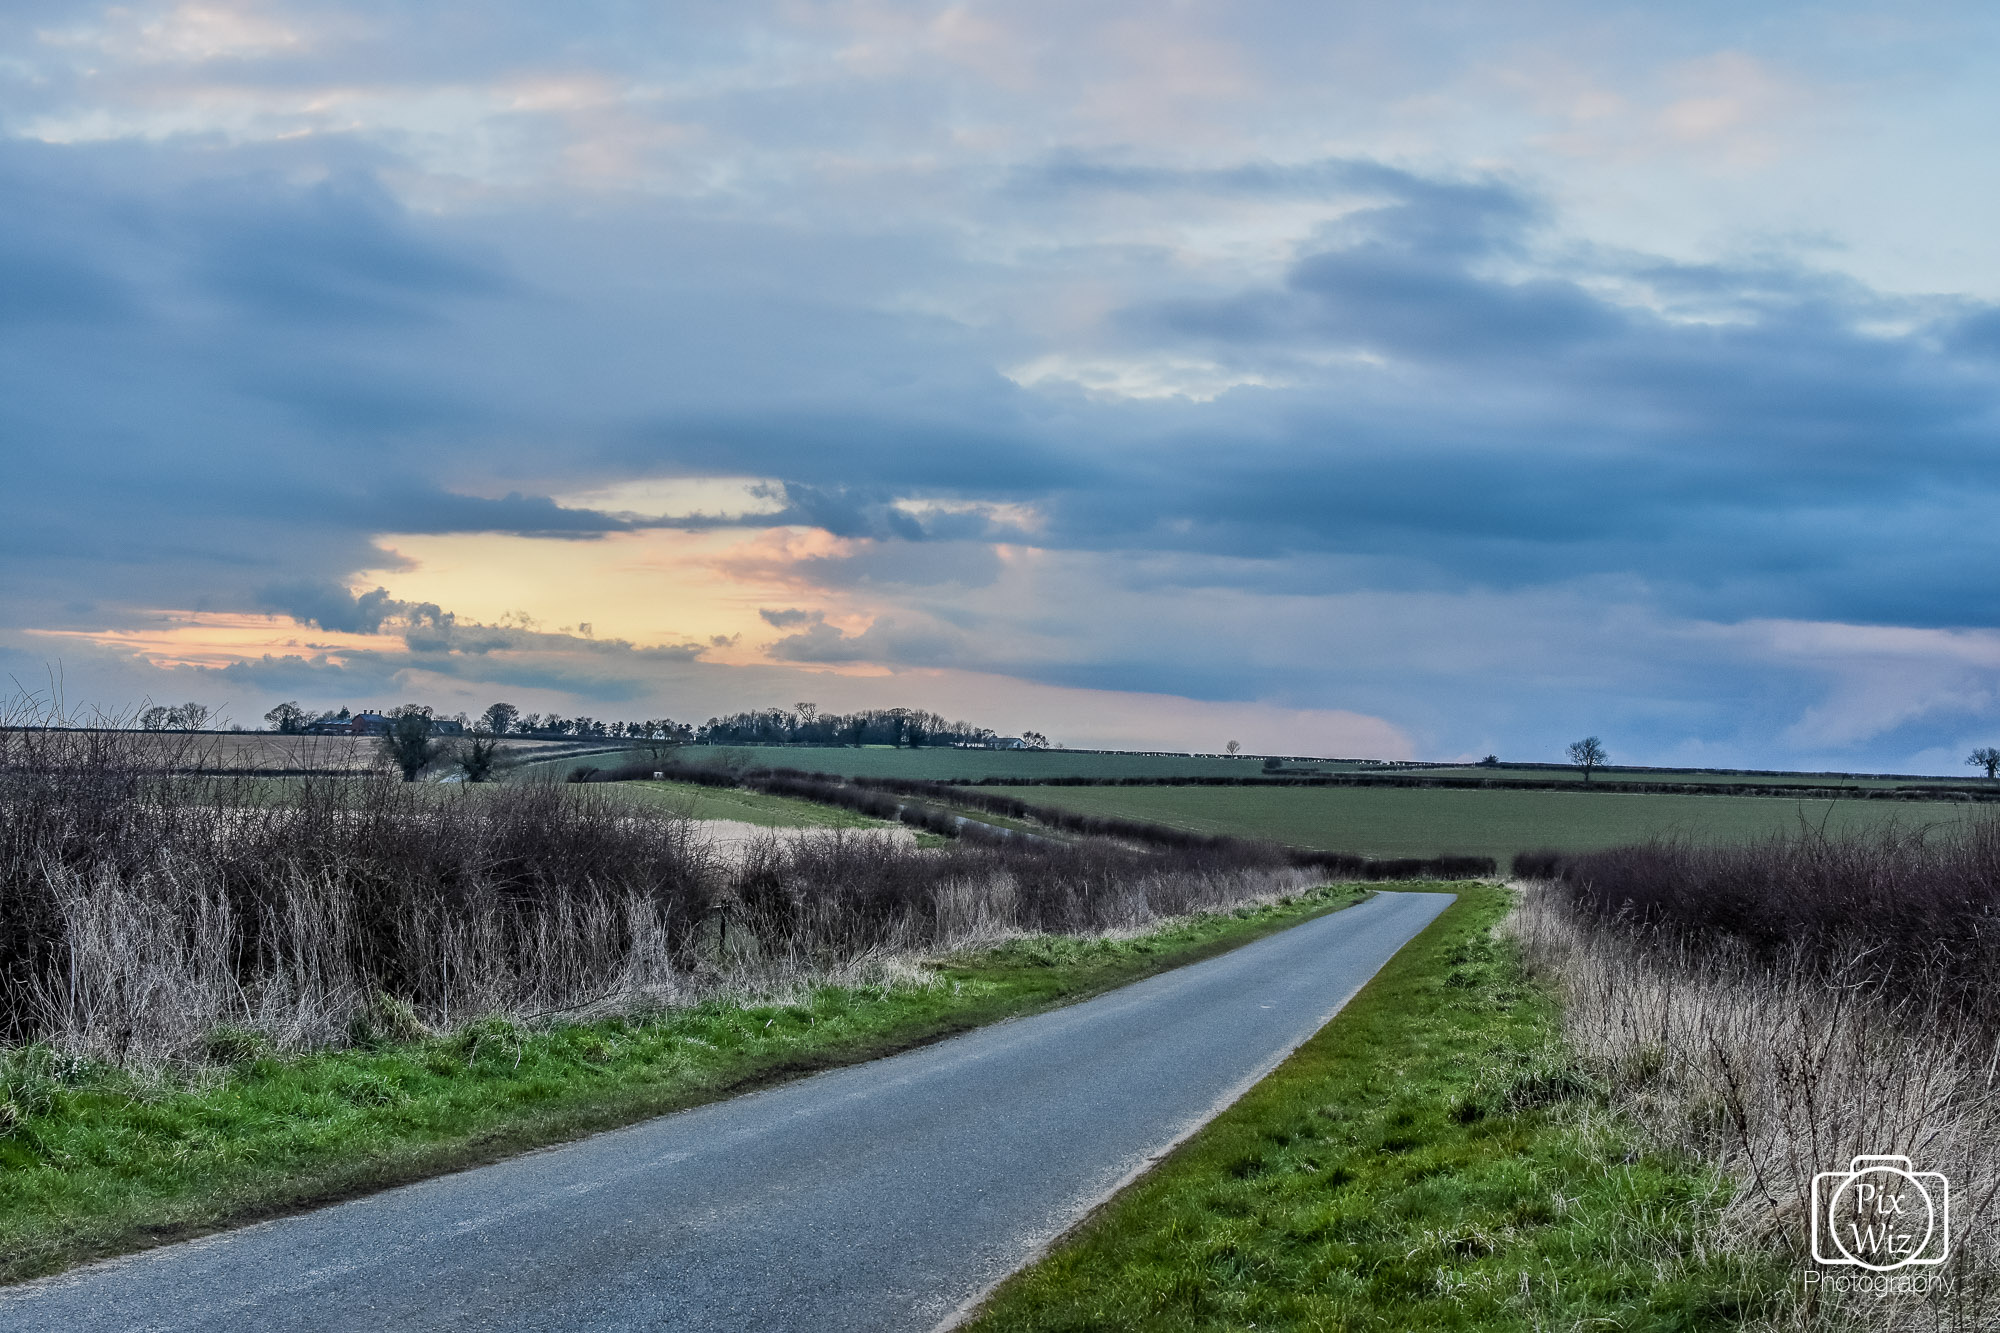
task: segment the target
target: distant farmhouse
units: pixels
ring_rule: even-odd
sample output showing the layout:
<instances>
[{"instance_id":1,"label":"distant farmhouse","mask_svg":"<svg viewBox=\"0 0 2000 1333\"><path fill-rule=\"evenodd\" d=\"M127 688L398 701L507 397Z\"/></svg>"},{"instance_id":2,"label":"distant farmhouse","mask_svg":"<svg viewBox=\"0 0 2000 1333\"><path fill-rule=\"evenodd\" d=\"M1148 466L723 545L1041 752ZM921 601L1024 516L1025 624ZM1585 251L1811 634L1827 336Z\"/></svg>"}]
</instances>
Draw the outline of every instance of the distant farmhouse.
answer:
<instances>
[{"instance_id":1,"label":"distant farmhouse","mask_svg":"<svg viewBox=\"0 0 2000 1333\"><path fill-rule=\"evenodd\" d=\"M303 734L373 736L387 735L395 719L381 713L370 711L358 713L346 718L324 718L306 725L301 729ZM434 735L461 735L465 729L461 724L452 720L432 719L431 730Z\"/></svg>"}]
</instances>

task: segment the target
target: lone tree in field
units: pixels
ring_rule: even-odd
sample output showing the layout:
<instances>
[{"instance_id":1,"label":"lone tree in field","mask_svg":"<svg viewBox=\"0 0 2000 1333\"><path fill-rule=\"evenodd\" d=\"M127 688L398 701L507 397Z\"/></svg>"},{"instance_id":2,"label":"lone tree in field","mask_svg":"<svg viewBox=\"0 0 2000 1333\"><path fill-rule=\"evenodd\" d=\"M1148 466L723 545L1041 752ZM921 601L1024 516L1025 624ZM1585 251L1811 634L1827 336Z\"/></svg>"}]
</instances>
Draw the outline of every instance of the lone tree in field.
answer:
<instances>
[{"instance_id":1,"label":"lone tree in field","mask_svg":"<svg viewBox=\"0 0 2000 1333\"><path fill-rule=\"evenodd\" d=\"M1226 754L1232 757L1236 756L1241 750L1241 744L1238 740L1232 739L1227 742L1225 749Z\"/></svg>"},{"instance_id":2,"label":"lone tree in field","mask_svg":"<svg viewBox=\"0 0 2000 1333\"><path fill-rule=\"evenodd\" d=\"M1570 744L1567 748L1567 754L1570 761L1583 770L1585 783L1589 782L1594 768L1603 764L1608 756L1598 737L1591 736Z\"/></svg>"},{"instance_id":3,"label":"lone tree in field","mask_svg":"<svg viewBox=\"0 0 2000 1333\"><path fill-rule=\"evenodd\" d=\"M1982 768L1988 780L2000 777L2000 748L1990 747L1981 747L1972 751L1965 762L1969 765Z\"/></svg>"},{"instance_id":4,"label":"lone tree in field","mask_svg":"<svg viewBox=\"0 0 2000 1333\"><path fill-rule=\"evenodd\" d=\"M264 719L274 731L284 734L299 734L311 719L297 701L288 701L277 705L264 715Z\"/></svg>"},{"instance_id":5,"label":"lone tree in field","mask_svg":"<svg viewBox=\"0 0 2000 1333\"><path fill-rule=\"evenodd\" d=\"M389 728L380 738L384 755L401 771L405 782L414 782L439 756L442 746L432 736L433 724L429 707L411 704L400 707L392 713Z\"/></svg>"}]
</instances>

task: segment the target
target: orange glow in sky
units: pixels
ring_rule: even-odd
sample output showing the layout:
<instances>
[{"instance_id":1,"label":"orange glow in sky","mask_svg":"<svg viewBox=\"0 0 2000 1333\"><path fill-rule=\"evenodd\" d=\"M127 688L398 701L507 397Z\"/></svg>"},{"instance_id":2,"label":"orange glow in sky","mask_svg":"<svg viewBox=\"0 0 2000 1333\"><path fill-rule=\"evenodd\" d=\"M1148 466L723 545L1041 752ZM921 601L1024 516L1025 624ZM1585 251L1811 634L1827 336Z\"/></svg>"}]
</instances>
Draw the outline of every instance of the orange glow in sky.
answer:
<instances>
[{"instance_id":1,"label":"orange glow in sky","mask_svg":"<svg viewBox=\"0 0 2000 1333\"><path fill-rule=\"evenodd\" d=\"M758 615L759 610L804 607L825 612L828 622L853 633L865 629L872 615L848 597L835 598L797 575L795 567L803 560L841 555L855 544L816 529L782 528L753 531L688 531L649 529L582 541L557 541L500 534L387 534L377 543L399 559L383 568L363 572L358 587L383 586L399 600L436 603L468 620L493 623L525 616L541 629L628 640L641 646L693 642L713 644L704 659L719 664L765 661L761 647L782 635Z\"/></svg>"}]
</instances>

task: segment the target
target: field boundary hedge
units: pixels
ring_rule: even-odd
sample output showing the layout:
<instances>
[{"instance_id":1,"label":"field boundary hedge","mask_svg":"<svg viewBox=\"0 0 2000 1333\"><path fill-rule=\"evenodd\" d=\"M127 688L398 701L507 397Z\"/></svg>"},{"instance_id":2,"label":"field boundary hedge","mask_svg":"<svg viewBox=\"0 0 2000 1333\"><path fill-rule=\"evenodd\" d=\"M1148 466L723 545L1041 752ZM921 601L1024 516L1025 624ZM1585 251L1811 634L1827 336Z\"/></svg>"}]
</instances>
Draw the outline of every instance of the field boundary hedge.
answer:
<instances>
[{"instance_id":1,"label":"field boundary hedge","mask_svg":"<svg viewBox=\"0 0 2000 1333\"><path fill-rule=\"evenodd\" d=\"M1300 787L1373 787L1576 792L1581 793L1763 796L1790 799L1870 799L1874 800L2000 802L2000 788L1926 786L1879 788L1806 786L1772 783L1566 781L1447 777L1408 775L1334 774L1330 775L1226 776L1123 776L1097 777L1066 775L944 779L935 784L956 787L1003 786L1099 787L1136 786ZM856 779L871 782L885 779Z\"/></svg>"},{"instance_id":2,"label":"field boundary hedge","mask_svg":"<svg viewBox=\"0 0 2000 1333\"><path fill-rule=\"evenodd\" d=\"M1032 822L1058 832L1135 843L1159 850L1273 854L1292 865L1354 880L1490 878L1497 874L1497 862L1489 857L1375 858L1197 832L1138 820L1090 815L974 790L974 785L885 777L847 777L782 768L735 770L644 763L572 774L572 781L601 782L651 778L656 771L670 780L715 787L738 787L832 805L888 820L897 820L943 836L1006 840L1014 830L963 821L947 807L956 806L1006 818Z\"/></svg>"}]
</instances>

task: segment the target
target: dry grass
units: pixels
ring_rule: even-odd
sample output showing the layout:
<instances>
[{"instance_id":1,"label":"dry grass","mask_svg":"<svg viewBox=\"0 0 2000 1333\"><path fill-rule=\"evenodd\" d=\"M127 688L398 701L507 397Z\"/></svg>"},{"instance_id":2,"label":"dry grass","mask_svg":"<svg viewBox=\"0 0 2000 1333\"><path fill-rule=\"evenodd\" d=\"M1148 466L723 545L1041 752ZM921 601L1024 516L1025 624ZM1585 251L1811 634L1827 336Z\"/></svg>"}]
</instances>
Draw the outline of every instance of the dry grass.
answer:
<instances>
[{"instance_id":1,"label":"dry grass","mask_svg":"<svg viewBox=\"0 0 2000 1333\"><path fill-rule=\"evenodd\" d=\"M900 960L1018 933L1104 933L1292 892L1322 878L1256 846L1141 851L1100 841L965 843L934 851L852 830L762 836L725 848L670 810L635 818L633 805L592 784L510 786L483 791L417 786L377 777L337 775L279 783L189 772L171 743L123 732L20 730L0 734L0 1046L41 1043L61 1055L139 1067L200 1061L235 1033L293 1052L416 1036L496 1016L511 1019L632 1011L896 969Z\"/></svg>"},{"instance_id":2,"label":"dry grass","mask_svg":"<svg viewBox=\"0 0 2000 1333\"><path fill-rule=\"evenodd\" d=\"M2000 1317L2000 1246L1996 1246L1996 1190L2000 1190L2000 1050L1990 1029L1942 991L1965 980L1948 958L1927 971L1917 954L1901 959L1891 982L1863 951L1841 966L1826 939L1804 940L1789 948L1749 943L1721 931L1694 933L1638 924L1630 913L1598 915L1579 905L1571 885L1531 884L1507 928L1534 967L1560 985L1566 1034L1584 1059L1609 1081L1619 1102L1657 1141L1717 1164L1740 1184L1715 1241L1791 1253L1802 1277L1776 1327L1954 1330L1995 1327ZM1885 1153L1908 1155L1920 1170L1942 1171L1951 1181L1954 1252L1929 1297L1841 1294L1803 1280L1811 1264L1808 1223L1814 1173L1844 1168L1852 1155Z\"/></svg>"}]
</instances>

